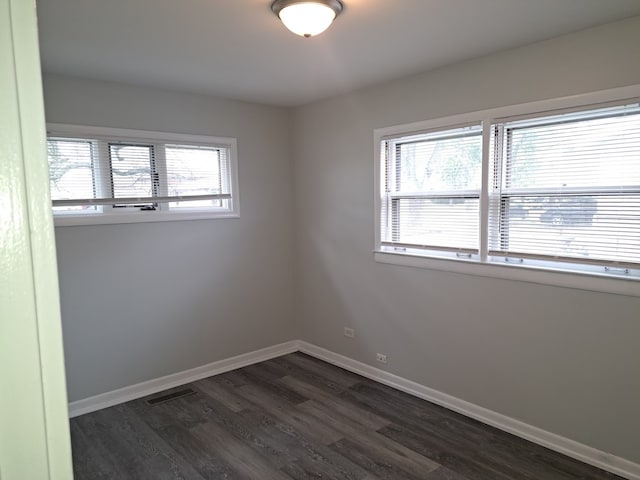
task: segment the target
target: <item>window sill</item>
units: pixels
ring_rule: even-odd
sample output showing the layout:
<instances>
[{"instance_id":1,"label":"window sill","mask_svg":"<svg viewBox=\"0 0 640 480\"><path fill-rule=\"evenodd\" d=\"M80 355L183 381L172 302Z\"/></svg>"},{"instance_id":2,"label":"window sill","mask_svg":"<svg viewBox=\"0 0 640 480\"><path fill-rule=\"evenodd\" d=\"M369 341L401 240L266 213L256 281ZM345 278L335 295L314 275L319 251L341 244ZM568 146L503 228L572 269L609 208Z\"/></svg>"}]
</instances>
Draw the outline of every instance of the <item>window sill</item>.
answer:
<instances>
[{"instance_id":1,"label":"window sill","mask_svg":"<svg viewBox=\"0 0 640 480\"><path fill-rule=\"evenodd\" d=\"M420 268L479 276L518 281L577 289L598 292L640 297L640 278L622 278L617 276L602 274L569 272L564 270L518 265L509 265L490 263L481 263L472 260L446 259L422 256L403 253L395 253L380 251L374 251L374 260L379 263Z\"/></svg>"},{"instance_id":2,"label":"window sill","mask_svg":"<svg viewBox=\"0 0 640 480\"><path fill-rule=\"evenodd\" d=\"M72 214L54 215L54 227L118 224L143 223L173 221L202 220L231 218L239 218L239 214L235 212L225 212L195 211L187 212L138 211L130 213L114 214Z\"/></svg>"}]
</instances>

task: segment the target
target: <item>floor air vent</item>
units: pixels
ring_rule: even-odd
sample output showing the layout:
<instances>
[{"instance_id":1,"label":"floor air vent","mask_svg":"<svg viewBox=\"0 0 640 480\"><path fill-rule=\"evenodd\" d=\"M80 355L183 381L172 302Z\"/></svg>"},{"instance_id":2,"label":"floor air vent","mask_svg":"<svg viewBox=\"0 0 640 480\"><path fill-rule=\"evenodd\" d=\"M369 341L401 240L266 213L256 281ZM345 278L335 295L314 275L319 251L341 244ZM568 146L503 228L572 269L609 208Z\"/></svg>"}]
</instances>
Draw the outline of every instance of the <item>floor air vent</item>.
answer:
<instances>
[{"instance_id":1,"label":"floor air vent","mask_svg":"<svg viewBox=\"0 0 640 480\"><path fill-rule=\"evenodd\" d=\"M196 391L190 388L186 388L162 395L145 400L146 403L151 406L157 405L163 403L180 398L192 395L196 393Z\"/></svg>"}]
</instances>

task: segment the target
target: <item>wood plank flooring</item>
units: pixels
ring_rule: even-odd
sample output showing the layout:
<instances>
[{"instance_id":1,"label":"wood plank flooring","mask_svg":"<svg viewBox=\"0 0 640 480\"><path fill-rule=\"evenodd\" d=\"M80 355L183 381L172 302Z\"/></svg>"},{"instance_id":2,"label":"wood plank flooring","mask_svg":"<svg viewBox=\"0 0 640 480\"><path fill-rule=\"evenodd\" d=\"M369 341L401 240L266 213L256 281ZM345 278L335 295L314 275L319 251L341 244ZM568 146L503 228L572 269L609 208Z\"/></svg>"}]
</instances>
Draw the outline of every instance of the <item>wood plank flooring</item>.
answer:
<instances>
[{"instance_id":1,"label":"wood plank flooring","mask_svg":"<svg viewBox=\"0 0 640 480\"><path fill-rule=\"evenodd\" d=\"M127 479L182 480L242 479L279 480L303 479L368 480L398 479L449 480L599 480L620 478L442 408L299 353L289 355L202 380L182 387L75 418L70 420L75 480ZM152 405L145 402L185 388L195 389L195 394Z\"/></svg>"}]
</instances>

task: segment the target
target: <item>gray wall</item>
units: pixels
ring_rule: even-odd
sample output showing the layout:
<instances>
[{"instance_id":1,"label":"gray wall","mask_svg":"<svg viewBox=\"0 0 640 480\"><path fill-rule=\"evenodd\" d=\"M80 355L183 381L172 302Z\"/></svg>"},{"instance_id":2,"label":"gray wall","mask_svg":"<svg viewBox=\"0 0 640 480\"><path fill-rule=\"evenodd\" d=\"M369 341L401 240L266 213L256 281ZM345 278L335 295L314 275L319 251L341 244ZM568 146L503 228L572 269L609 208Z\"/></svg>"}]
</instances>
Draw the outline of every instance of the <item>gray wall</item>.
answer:
<instances>
[{"instance_id":1,"label":"gray wall","mask_svg":"<svg viewBox=\"0 0 640 480\"><path fill-rule=\"evenodd\" d=\"M372 252L374 242L373 129L471 111L640 83L640 17L488 56L296 109L293 124L298 271L296 305L302 339L374 366L375 352L388 353L388 370L419 383L614 454L639 462L640 402L640 298L629 297L374 263ZM356 328L356 340L344 338L342 331L344 325Z\"/></svg>"},{"instance_id":2,"label":"gray wall","mask_svg":"<svg viewBox=\"0 0 640 480\"><path fill-rule=\"evenodd\" d=\"M241 218L116 225L57 227L56 233L69 398L73 401L296 338L293 322L293 283L291 187L290 112L283 109L149 89L46 75L44 79L47 122L52 122L234 137L238 139Z\"/></svg>"}]
</instances>

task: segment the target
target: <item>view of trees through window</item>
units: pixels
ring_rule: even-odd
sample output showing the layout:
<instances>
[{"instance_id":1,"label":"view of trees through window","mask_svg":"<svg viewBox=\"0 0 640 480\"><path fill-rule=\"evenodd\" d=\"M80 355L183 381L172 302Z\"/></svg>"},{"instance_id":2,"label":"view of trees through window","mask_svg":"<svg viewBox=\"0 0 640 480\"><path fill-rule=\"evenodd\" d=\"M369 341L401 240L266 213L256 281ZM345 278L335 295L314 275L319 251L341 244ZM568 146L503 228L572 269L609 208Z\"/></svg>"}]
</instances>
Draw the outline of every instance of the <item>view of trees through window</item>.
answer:
<instances>
[{"instance_id":1,"label":"view of trees through window","mask_svg":"<svg viewBox=\"0 0 640 480\"><path fill-rule=\"evenodd\" d=\"M116 144L111 143L109 147L109 152L112 192L113 198L150 197L158 195L158 174L155 167L154 146L146 145ZM120 207L133 206L141 206L147 203L133 205L127 204L115 204Z\"/></svg>"},{"instance_id":2,"label":"view of trees through window","mask_svg":"<svg viewBox=\"0 0 640 480\"><path fill-rule=\"evenodd\" d=\"M640 105L632 104L492 123L489 155L483 158L481 125L448 129L422 134L410 134L382 140L382 167L384 174L380 217L383 247L478 254L483 241L489 258L506 260L527 259L599 264L615 267L640 264ZM489 172L488 191L487 239L480 238L480 227L483 216L480 207L483 163Z\"/></svg>"},{"instance_id":3,"label":"view of trees through window","mask_svg":"<svg viewBox=\"0 0 640 480\"><path fill-rule=\"evenodd\" d=\"M185 212L211 209L228 210L232 208L231 193L230 148L223 146L169 144L115 139L82 139L51 136L47 142L51 192L55 212L68 214L79 213L105 213L117 208L119 212L142 210L179 210Z\"/></svg>"},{"instance_id":4,"label":"view of trees through window","mask_svg":"<svg viewBox=\"0 0 640 480\"><path fill-rule=\"evenodd\" d=\"M94 184L92 145L91 141L81 140L48 140L47 145L51 195L52 199L94 198L96 189ZM73 206L62 206L54 207L54 211L70 211L95 210L95 206L79 205Z\"/></svg>"},{"instance_id":5,"label":"view of trees through window","mask_svg":"<svg viewBox=\"0 0 640 480\"><path fill-rule=\"evenodd\" d=\"M440 246L474 250L478 248L479 200L482 168L481 141L480 131L476 128L459 131L450 136L399 140L395 145L393 168L394 172L394 191L401 194L393 199L393 240L399 243Z\"/></svg>"}]
</instances>

